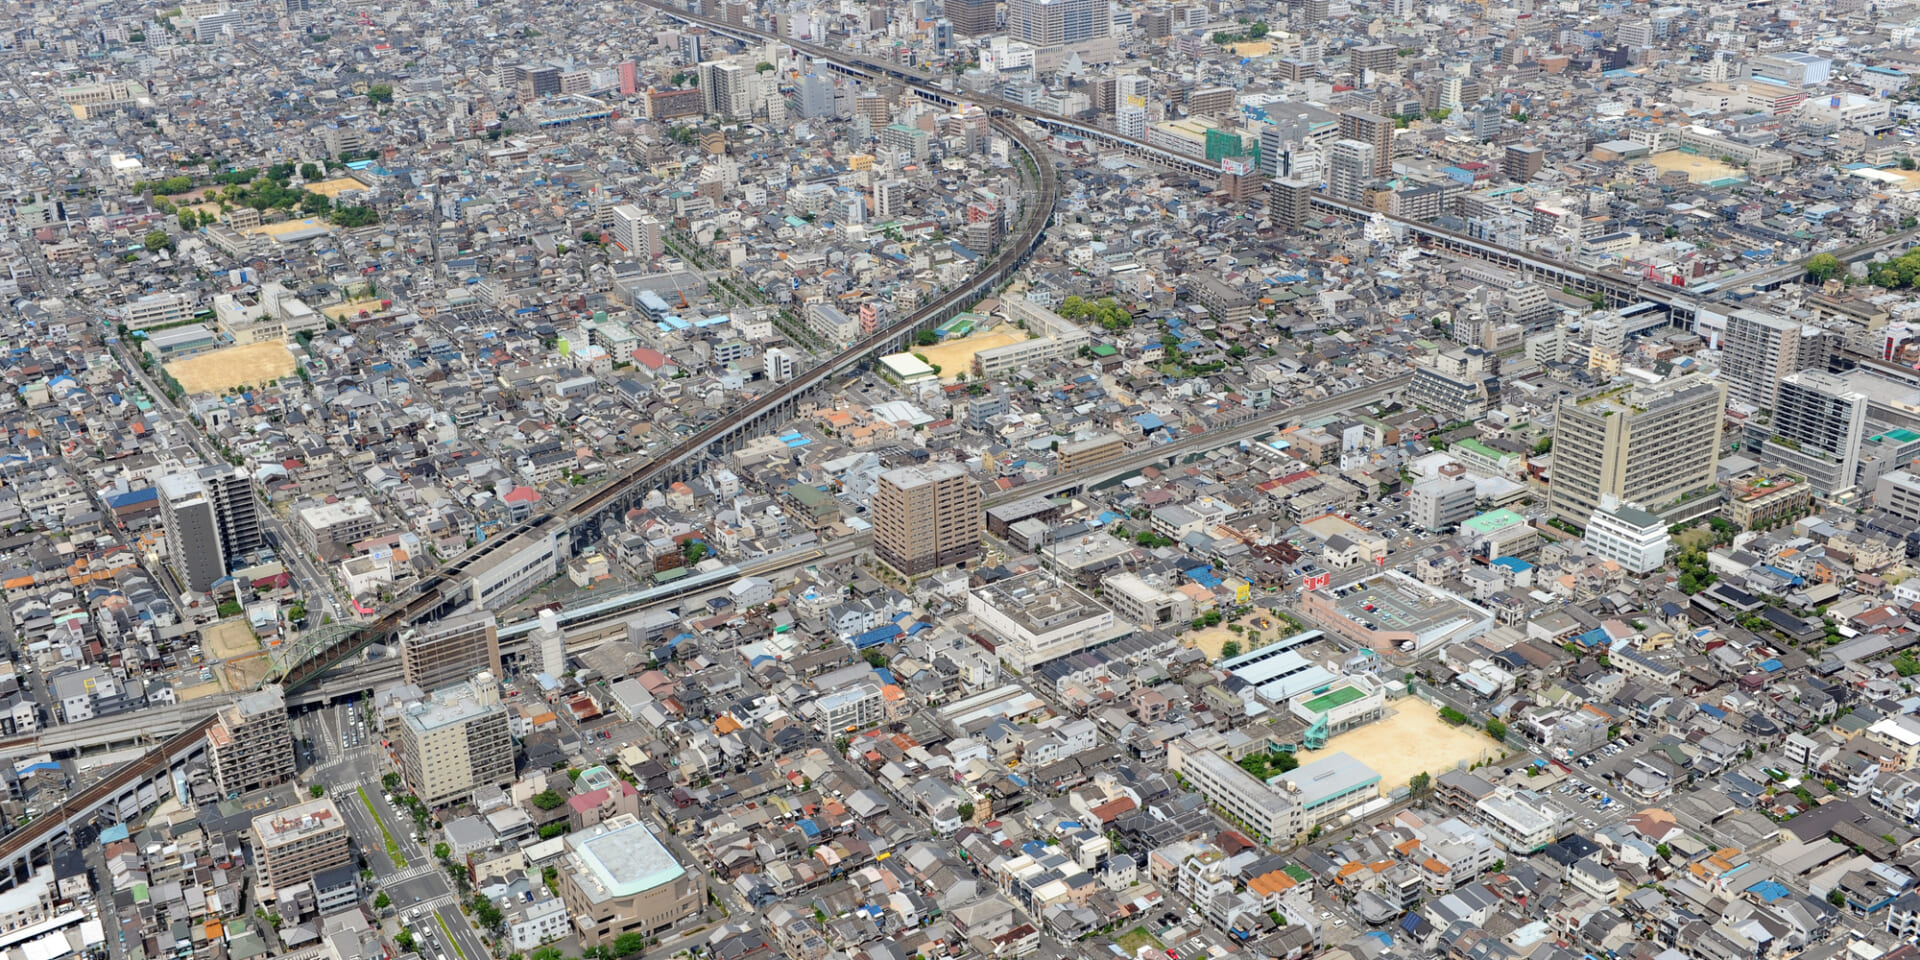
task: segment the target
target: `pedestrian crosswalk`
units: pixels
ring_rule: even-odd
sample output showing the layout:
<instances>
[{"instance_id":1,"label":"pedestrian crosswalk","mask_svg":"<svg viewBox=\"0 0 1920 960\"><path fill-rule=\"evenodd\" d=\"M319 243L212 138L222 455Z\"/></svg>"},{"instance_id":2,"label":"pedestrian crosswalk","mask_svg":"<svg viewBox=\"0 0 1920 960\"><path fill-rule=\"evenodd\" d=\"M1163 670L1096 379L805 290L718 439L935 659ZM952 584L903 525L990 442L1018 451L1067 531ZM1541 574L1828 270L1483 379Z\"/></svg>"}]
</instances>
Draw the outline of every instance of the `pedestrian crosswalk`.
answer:
<instances>
[{"instance_id":1,"label":"pedestrian crosswalk","mask_svg":"<svg viewBox=\"0 0 1920 960\"><path fill-rule=\"evenodd\" d=\"M381 875L380 880L383 885L391 885L400 883L437 872L441 869L437 864L424 863Z\"/></svg>"}]
</instances>

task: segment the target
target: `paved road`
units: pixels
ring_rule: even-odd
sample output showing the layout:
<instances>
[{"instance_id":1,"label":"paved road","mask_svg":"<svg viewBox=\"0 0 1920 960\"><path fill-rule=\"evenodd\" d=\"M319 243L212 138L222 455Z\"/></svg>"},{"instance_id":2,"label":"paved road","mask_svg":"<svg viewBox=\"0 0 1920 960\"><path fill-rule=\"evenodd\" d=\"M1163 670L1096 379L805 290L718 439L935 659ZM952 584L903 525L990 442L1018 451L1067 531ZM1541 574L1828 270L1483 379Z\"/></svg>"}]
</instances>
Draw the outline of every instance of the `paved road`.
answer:
<instances>
[{"instance_id":1,"label":"paved road","mask_svg":"<svg viewBox=\"0 0 1920 960\"><path fill-rule=\"evenodd\" d=\"M317 623L324 612L343 620L345 612L335 594L333 583L316 565L270 507L261 500L259 514L265 537L278 558L290 567L303 593L314 605L310 621ZM147 395L156 411L183 436L201 462L210 465L223 465L227 462L213 450L201 430L170 398L149 375L133 354L133 343L121 342L112 347L117 360Z\"/></svg>"}]
</instances>

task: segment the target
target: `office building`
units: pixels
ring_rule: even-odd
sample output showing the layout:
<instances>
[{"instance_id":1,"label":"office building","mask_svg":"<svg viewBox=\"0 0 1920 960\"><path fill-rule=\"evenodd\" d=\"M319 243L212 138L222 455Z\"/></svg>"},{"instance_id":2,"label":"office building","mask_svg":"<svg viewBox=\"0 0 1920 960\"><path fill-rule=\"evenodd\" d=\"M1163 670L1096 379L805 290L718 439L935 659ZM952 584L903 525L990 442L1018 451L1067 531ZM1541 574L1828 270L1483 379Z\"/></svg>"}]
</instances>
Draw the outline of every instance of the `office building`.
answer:
<instances>
[{"instance_id":1,"label":"office building","mask_svg":"<svg viewBox=\"0 0 1920 960\"><path fill-rule=\"evenodd\" d=\"M1358 141L1370 145L1373 150L1370 178L1384 178L1390 176L1392 171L1392 145L1395 127L1392 119L1371 113L1358 111L1348 111L1339 115L1339 135L1342 139Z\"/></svg>"},{"instance_id":2,"label":"office building","mask_svg":"<svg viewBox=\"0 0 1920 960\"><path fill-rule=\"evenodd\" d=\"M1310 183L1288 178L1280 178L1269 183L1268 192L1270 213L1276 227L1289 232L1298 232L1313 216L1311 202L1314 187Z\"/></svg>"},{"instance_id":3,"label":"office building","mask_svg":"<svg viewBox=\"0 0 1920 960\"><path fill-rule=\"evenodd\" d=\"M948 19L955 34L966 37L978 37L995 32L997 25L997 0L946 0L944 7Z\"/></svg>"},{"instance_id":4,"label":"office building","mask_svg":"<svg viewBox=\"0 0 1920 960\"><path fill-rule=\"evenodd\" d=\"M1727 381L1730 398L1767 411L1777 406L1779 384L1789 375L1807 367L1802 355L1802 324L1756 310L1742 309L1733 312L1727 319L1725 338L1722 344L1721 375Z\"/></svg>"},{"instance_id":5,"label":"office building","mask_svg":"<svg viewBox=\"0 0 1920 960\"><path fill-rule=\"evenodd\" d=\"M349 828L332 798L325 796L256 817L252 822L253 851L261 887L273 891L308 882L317 874L335 867L352 864L354 857Z\"/></svg>"},{"instance_id":6,"label":"office building","mask_svg":"<svg viewBox=\"0 0 1920 960\"><path fill-rule=\"evenodd\" d=\"M1007 32L1010 37L1040 47L1054 47L1081 43L1111 36L1111 14L1108 0L1007 0Z\"/></svg>"},{"instance_id":7,"label":"office building","mask_svg":"<svg viewBox=\"0 0 1920 960\"><path fill-rule=\"evenodd\" d=\"M223 794L232 797L290 780L295 772L293 745L283 691L278 685L268 685L259 690L242 696L220 712L208 734L209 753L215 783Z\"/></svg>"},{"instance_id":8,"label":"office building","mask_svg":"<svg viewBox=\"0 0 1920 960\"><path fill-rule=\"evenodd\" d=\"M1409 491L1407 497L1409 522L1428 532L1444 531L1475 516L1477 499L1475 482L1462 473L1451 476L1432 477L1416 483Z\"/></svg>"},{"instance_id":9,"label":"office building","mask_svg":"<svg viewBox=\"0 0 1920 960\"><path fill-rule=\"evenodd\" d=\"M312 504L294 510L294 528L308 549L328 560L336 560L356 552L354 545L372 535L379 519L378 513L366 497L350 497L333 502Z\"/></svg>"},{"instance_id":10,"label":"office building","mask_svg":"<svg viewBox=\"0 0 1920 960\"><path fill-rule=\"evenodd\" d=\"M1592 514L1584 529L1584 540L1595 553L1604 558L1614 560L1631 573L1644 574L1663 567L1671 544L1668 524L1662 518L1631 506L1614 504L1610 501Z\"/></svg>"},{"instance_id":11,"label":"office building","mask_svg":"<svg viewBox=\"0 0 1920 960\"><path fill-rule=\"evenodd\" d=\"M163 476L156 485L165 535L169 564L184 589L204 593L227 574L222 551L217 512L212 495L198 477L184 473Z\"/></svg>"},{"instance_id":12,"label":"office building","mask_svg":"<svg viewBox=\"0 0 1920 960\"><path fill-rule=\"evenodd\" d=\"M1334 142L1328 150L1327 193L1336 199L1353 204L1361 204L1365 201L1366 188L1374 179L1375 158L1378 153L1371 144L1351 139L1342 139Z\"/></svg>"},{"instance_id":13,"label":"office building","mask_svg":"<svg viewBox=\"0 0 1920 960\"><path fill-rule=\"evenodd\" d=\"M1603 497L1640 504L1656 514L1683 495L1710 489L1715 483L1727 386L1694 378L1558 402L1549 492L1552 515L1570 523L1584 526L1601 507Z\"/></svg>"},{"instance_id":14,"label":"office building","mask_svg":"<svg viewBox=\"0 0 1920 960\"><path fill-rule=\"evenodd\" d=\"M620 814L565 837L566 850L559 870L560 892L583 949L609 944L624 933L652 934L698 912L706 903L707 891L700 874L687 871L640 820L629 814Z\"/></svg>"},{"instance_id":15,"label":"office building","mask_svg":"<svg viewBox=\"0 0 1920 960\"><path fill-rule=\"evenodd\" d=\"M1848 380L1821 371L1805 370L1785 376L1775 390L1776 402L1771 419L1753 417L1748 426L1748 446L1762 463L1777 463L1803 476L1819 495L1830 496L1850 490L1858 484L1858 470L1863 442L1867 434L1868 395L1855 389Z\"/></svg>"},{"instance_id":16,"label":"office building","mask_svg":"<svg viewBox=\"0 0 1920 960\"><path fill-rule=\"evenodd\" d=\"M471 679L478 672L485 671L494 676L503 675L495 615L486 611L450 617L409 630L400 638L403 680L427 692Z\"/></svg>"},{"instance_id":17,"label":"office building","mask_svg":"<svg viewBox=\"0 0 1920 960\"><path fill-rule=\"evenodd\" d=\"M935 463L889 471L880 475L872 502L873 544L876 557L903 575L917 576L947 565L960 564L979 556L982 548L982 504L980 491L964 466L952 463Z\"/></svg>"},{"instance_id":18,"label":"office building","mask_svg":"<svg viewBox=\"0 0 1920 960\"><path fill-rule=\"evenodd\" d=\"M435 690L428 698L404 706L397 729L398 762L408 788L430 808L467 800L478 787L511 783L515 773L514 746L509 729L507 711L501 703L499 685L493 674L482 672L471 681Z\"/></svg>"}]
</instances>

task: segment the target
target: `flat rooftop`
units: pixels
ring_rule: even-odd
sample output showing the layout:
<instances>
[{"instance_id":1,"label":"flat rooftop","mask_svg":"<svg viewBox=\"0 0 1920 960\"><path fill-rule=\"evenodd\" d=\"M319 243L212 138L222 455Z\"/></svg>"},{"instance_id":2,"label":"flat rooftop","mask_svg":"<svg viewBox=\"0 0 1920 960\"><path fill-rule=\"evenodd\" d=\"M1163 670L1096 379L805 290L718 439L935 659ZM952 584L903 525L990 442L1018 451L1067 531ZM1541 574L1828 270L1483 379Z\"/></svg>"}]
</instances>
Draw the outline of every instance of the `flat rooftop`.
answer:
<instances>
[{"instance_id":1,"label":"flat rooftop","mask_svg":"<svg viewBox=\"0 0 1920 960\"><path fill-rule=\"evenodd\" d=\"M622 815L584 832L568 837L568 844L579 859L591 884L584 885L584 889L597 900L631 896L669 883L685 874L685 870L644 824Z\"/></svg>"}]
</instances>

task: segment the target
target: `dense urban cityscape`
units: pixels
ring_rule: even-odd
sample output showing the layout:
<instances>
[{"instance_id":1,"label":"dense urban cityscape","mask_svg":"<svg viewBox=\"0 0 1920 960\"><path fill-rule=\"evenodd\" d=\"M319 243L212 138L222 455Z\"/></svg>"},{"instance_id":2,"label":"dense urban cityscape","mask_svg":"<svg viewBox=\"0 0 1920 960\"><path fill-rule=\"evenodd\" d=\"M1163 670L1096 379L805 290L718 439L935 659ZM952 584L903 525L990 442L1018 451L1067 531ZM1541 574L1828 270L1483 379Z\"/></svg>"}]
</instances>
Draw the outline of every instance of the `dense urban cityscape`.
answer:
<instances>
[{"instance_id":1,"label":"dense urban cityscape","mask_svg":"<svg viewBox=\"0 0 1920 960\"><path fill-rule=\"evenodd\" d=\"M0 591L0 960L1920 960L1920 75L1920 3L1829 0L1649 4L1585 0L197 0L179 4L0 2Z\"/></svg>"}]
</instances>

